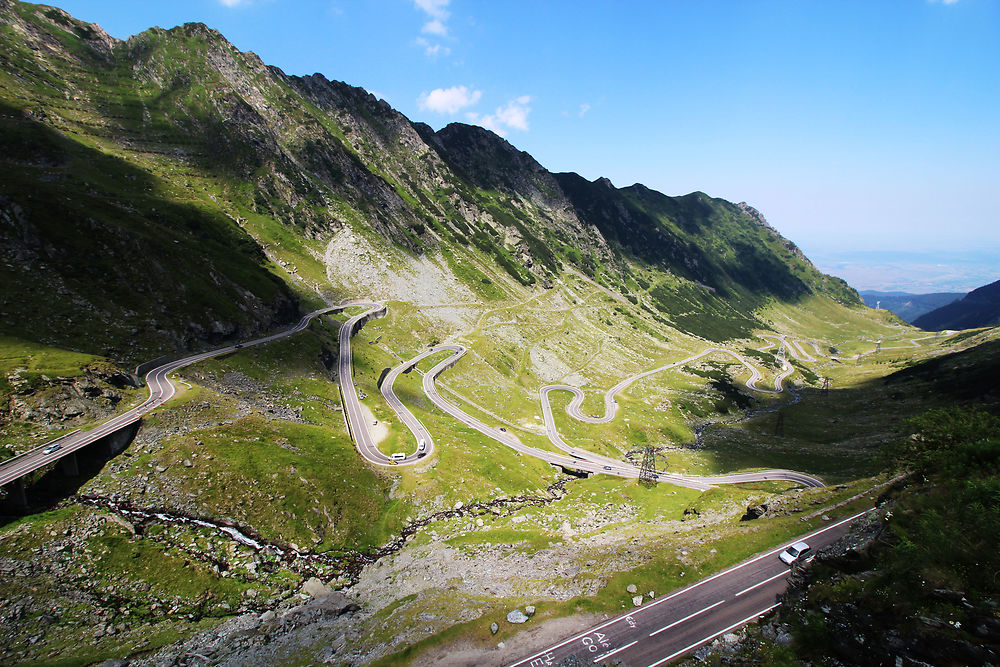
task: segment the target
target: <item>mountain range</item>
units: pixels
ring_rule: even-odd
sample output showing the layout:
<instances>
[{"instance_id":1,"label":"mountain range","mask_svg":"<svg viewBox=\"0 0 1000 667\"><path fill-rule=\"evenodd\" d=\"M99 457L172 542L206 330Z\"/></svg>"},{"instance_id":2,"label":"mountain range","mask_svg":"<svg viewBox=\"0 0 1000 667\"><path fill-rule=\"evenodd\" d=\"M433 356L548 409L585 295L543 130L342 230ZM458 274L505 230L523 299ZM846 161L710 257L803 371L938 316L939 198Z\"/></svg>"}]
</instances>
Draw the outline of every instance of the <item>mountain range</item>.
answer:
<instances>
[{"instance_id":1,"label":"mountain range","mask_svg":"<svg viewBox=\"0 0 1000 667\"><path fill-rule=\"evenodd\" d=\"M869 308L883 308L894 313L904 320L911 323L918 317L935 309L961 299L966 293L942 293L916 294L896 291L888 292L865 290L861 290L859 294Z\"/></svg>"},{"instance_id":2,"label":"mountain range","mask_svg":"<svg viewBox=\"0 0 1000 667\"><path fill-rule=\"evenodd\" d=\"M914 325L929 331L958 330L1000 325L1000 280L971 291L961 299L935 309L912 320Z\"/></svg>"},{"instance_id":3,"label":"mountain range","mask_svg":"<svg viewBox=\"0 0 1000 667\"><path fill-rule=\"evenodd\" d=\"M760 323L752 312L770 299L793 302L811 294L826 295L853 307L861 301L843 281L822 274L754 209L698 193L672 198L638 185L618 189L604 178L591 182L575 174L553 174L500 137L480 127L452 123L439 131L409 120L361 88L315 76L290 76L237 49L217 32L201 24L151 29L122 41L57 9L6 1L1 4L3 72L0 76L0 148L7 176L0 187L0 219L3 225L4 331L135 360L159 351L189 348L198 341L253 332L293 318L297 298L275 263L294 263L301 278L311 270L322 278L322 247L342 229L435 261L481 298L511 292L484 275L481 267L496 267L519 286L548 285L567 269L580 271L674 325L713 340L746 335ZM457 246L476 257L459 270L446 257ZM81 326L95 335L78 336Z\"/></svg>"}]
</instances>

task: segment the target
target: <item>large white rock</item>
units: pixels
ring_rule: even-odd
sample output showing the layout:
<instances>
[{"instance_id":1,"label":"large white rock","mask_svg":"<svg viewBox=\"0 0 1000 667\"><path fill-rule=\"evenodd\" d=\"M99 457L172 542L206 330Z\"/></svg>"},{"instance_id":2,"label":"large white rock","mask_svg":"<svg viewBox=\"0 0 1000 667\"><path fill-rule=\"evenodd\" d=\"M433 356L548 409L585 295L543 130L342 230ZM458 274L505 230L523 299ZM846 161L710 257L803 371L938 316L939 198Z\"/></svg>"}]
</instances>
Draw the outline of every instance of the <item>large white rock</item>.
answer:
<instances>
[{"instance_id":1,"label":"large white rock","mask_svg":"<svg viewBox=\"0 0 1000 667\"><path fill-rule=\"evenodd\" d=\"M528 617L519 609L515 609L507 614L506 618L508 622L515 624L520 624L524 623L528 621Z\"/></svg>"}]
</instances>

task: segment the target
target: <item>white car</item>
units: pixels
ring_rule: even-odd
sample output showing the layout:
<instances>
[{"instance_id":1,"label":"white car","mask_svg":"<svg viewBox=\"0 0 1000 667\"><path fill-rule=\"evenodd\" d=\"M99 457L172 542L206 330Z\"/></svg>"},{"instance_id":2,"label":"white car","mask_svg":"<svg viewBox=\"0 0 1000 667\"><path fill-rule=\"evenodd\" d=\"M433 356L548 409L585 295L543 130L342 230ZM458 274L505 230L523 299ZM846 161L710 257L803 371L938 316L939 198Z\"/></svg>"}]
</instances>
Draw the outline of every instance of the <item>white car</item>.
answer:
<instances>
[{"instance_id":1,"label":"white car","mask_svg":"<svg viewBox=\"0 0 1000 667\"><path fill-rule=\"evenodd\" d=\"M391 459L395 461L401 461L405 460L407 454L403 453L394 453L391 455Z\"/></svg>"},{"instance_id":2,"label":"white car","mask_svg":"<svg viewBox=\"0 0 1000 667\"><path fill-rule=\"evenodd\" d=\"M43 454L46 455L51 454L63 448L61 444L52 444L47 447L43 450Z\"/></svg>"},{"instance_id":3,"label":"white car","mask_svg":"<svg viewBox=\"0 0 1000 667\"><path fill-rule=\"evenodd\" d=\"M811 548L806 542L797 542L780 553L779 557L781 561L790 566L795 562L802 559L811 552Z\"/></svg>"}]
</instances>

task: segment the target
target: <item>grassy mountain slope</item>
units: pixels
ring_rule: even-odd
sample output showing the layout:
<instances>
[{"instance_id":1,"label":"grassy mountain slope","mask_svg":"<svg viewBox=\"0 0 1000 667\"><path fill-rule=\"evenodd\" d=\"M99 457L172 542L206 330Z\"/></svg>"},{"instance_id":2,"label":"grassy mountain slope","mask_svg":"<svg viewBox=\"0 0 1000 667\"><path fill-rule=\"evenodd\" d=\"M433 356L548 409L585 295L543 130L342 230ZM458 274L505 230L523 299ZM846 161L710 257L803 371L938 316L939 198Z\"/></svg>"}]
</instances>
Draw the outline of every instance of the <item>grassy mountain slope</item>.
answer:
<instances>
[{"instance_id":1,"label":"grassy mountain slope","mask_svg":"<svg viewBox=\"0 0 1000 667\"><path fill-rule=\"evenodd\" d=\"M6 2L2 10L4 77L1 88L9 168L23 170L27 154L34 170L70 172L47 175L49 201L61 202L59 211L41 211L27 199L39 172L5 180L5 220L27 216L29 226L50 214L78 229L96 207L83 195L113 191L127 208L119 224L151 230L150 219L177 228L181 219L189 230L227 245L250 244L233 262L248 261L259 265L252 283L250 267L176 267L192 286L232 282L258 298L241 304L249 317L270 322L287 318L288 305L265 287L267 267L244 233L249 232L274 260L292 263L306 287L322 284L321 246L344 228L417 257L428 254L440 265L450 263L441 253L466 253L475 269L444 269L482 297L497 267L518 285L548 284L570 266L660 313L705 300L703 335L717 339L748 333L756 323L751 311L769 298L793 300L811 292L829 295L855 306L858 300L841 284L822 275L753 211L696 193L678 199L637 187L615 190L548 173L530 157L484 129L456 124L437 132L411 122L364 91L320 76L291 77L234 48L218 33L198 23L167 30L152 29L120 42L54 8ZM232 332L248 325L232 312L209 315L238 299L223 289L200 321L166 323L174 348L189 346L199 329ZM84 269L52 258L45 271L56 281L67 282ZM119 320L126 310L108 299L96 306L106 323ZM44 247L66 248L70 240L52 234L39 241ZM27 293L22 270L8 280L9 291ZM189 298L187 312L201 307L202 293ZM97 166L104 179L80 171L84 164ZM693 332L697 317L674 323ZM227 261L205 244L216 265ZM143 256L164 256L166 252L141 249ZM114 287L103 283L90 300ZM178 303L167 312L185 311Z\"/></svg>"}]
</instances>

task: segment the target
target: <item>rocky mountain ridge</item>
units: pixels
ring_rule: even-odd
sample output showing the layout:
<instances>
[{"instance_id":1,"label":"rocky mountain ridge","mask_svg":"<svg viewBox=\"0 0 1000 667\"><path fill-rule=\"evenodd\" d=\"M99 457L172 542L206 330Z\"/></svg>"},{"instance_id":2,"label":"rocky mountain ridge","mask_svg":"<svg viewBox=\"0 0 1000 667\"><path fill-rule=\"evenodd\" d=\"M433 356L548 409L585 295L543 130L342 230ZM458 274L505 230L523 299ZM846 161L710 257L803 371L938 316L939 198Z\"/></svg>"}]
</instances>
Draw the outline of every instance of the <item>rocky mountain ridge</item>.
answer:
<instances>
[{"instance_id":1,"label":"rocky mountain ridge","mask_svg":"<svg viewBox=\"0 0 1000 667\"><path fill-rule=\"evenodd\" d=\"M468 254L480 273L498 274L500 289L511 295L522 287L548 285L566 268L580 270L679 327L695 324L671 319L676 306L704 300L706 323L694 332L709 337L744 335L760 324L751 312L769 299L795 300L816 292L858 306L858 296L841 281L822 275L754 209L696 193L671 198L638 185L617 189L604 178L591 183L574 174L551 174L530 156L484 128L454 123L438 131L410 120L364 90L319 75L289 76L250 52L240 52L219 33L202 24L151 29L120 41L58 9L6 0L0 6L4 161L24 173L2 186L5 256L25 252L15 237L37 237L47 259L45 273L53 290L65 289L113 329L132 310L136 318L157 321L161 349L183 349L210 335L227 336L292 318L286 273L267 261L256 247L299 246L307 259L320 253L312 249L346 228L415 256L453 250ZM125 308L102 297L132 281L119 267L135 260L136 249L112 251L116 270L98 272L88 285L68 286L89 268L69 260L52 261L71 242L66 233L97 227L102 238L146 236L151 222L172 237L137 244L142 257L170 257L163 243L194 244L210 261L178 271L162 263L163 281L208 287L229 284L216 298L199 297L162 305L159 317L143 302ZM31 198L41 180L60 211L41 211ZM22 263L6 284L16 291L35 265ZM734 308L743 313L741 326L717 328L710 320L728 321ZM66 344L62 326L46 326L49 341ZM93 196L113 210L94 223ZM220 236L217 259L198 237ZM4 320L31 321L31 310L21 307ZM123 358L139 354L111 346L102 350ZM462 280L479 287L482 278L463 274ZM90 172L98 159L106 162L99 175Z\"/></svg>"}]
</instances>

